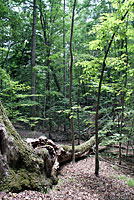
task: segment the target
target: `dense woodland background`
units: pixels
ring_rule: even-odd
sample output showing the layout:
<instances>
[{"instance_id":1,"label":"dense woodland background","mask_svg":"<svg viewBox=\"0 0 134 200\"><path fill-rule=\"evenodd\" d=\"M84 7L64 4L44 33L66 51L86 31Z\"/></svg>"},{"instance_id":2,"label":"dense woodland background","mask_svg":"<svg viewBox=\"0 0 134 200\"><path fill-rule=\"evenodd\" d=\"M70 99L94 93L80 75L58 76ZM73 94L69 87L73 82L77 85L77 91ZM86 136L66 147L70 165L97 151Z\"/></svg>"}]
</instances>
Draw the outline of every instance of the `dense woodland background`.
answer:
<instances>
[{"instance_id":1,"label":"dense woodland background","mask_svg":"<svg viewBox=\"0 0 134 200\"><path fill-rule=\"evenodd\" d=\"M0 192L1 199L26 199L29 195L29 199L61 199L65 198L74 199L108 199L134 199L134 192L133 188L134 184L134 0L13 0L0 0ZM70 165L66 163L73 161ZM61 174L58 176L59 168ZM79 162L74 162L79 158ZM56 189L50 191L52 187ZM65 162L66 166L62 167Z\"/></svg>"},{"instance_id":2,"label":"dense woodland background","mask_svg":"<svg viewBox=\"0 0 134 200\"><path fill-rule=\"evenodd\" d=\"M0 0L0 99L7 113L9 118L16 127L20 126L26 129L32 130L49 131L49 136L51 139L51 132L70 132L70 119L73 118L75 138L82 138L86 129L87 138L92 135L99 129L99 137L104 139L105 144L113 143L118 144L124 143L134 151L133 147L134 139L134 53L134 0L121 1L113 0L108 1L106 0L77 0L75 10L72 46L73 56L72 91L72 100L73 106L70 110L69 92L70 86L70 41L73 5L73 0L35 0ZM100 100L97 100L99 93L98 86L101 86ZM95 108L98 104L98 110ZM98 125L97 129L94 128ZM99 112L99 116L96 116Z\"/></svg>"}]
</instances>

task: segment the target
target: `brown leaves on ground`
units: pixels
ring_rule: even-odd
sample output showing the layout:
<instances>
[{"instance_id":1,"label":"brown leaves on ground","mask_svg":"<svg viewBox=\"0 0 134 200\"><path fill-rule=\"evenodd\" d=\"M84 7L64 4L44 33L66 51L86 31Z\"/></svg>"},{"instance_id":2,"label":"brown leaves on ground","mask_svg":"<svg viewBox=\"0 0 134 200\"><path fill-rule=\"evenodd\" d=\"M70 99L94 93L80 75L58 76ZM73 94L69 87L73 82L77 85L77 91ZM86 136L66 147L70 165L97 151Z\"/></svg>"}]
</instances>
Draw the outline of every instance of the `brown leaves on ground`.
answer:
<instances>
[{"instance_id":1,"label":"brown leaves on ground","mask_svg":"<svg viewBox=\"0 0 134 200\"><path fill-rule=\"evenodd\" d=\"M51 190L47 194L43 194L38 192L32 191L25 191L18 194L11 194L5 195L3 192L3 197L1 196L3 200L22 200L20 199L29 200L43 200L41 199L48 200L134 200L134 188L132 187L128 187L127 182L126 184L124 180L120 180L118 176L122 174L120 170L120 168L118 171L114 169L114 166L102 161L100 163L100 174L98 178L94 174L94 158L87 158L89 159L82 160L78 162L73 165L72 164L68 164L61 169L59 177L59 181L57 185Z\"/></svg>"}]
</instances>

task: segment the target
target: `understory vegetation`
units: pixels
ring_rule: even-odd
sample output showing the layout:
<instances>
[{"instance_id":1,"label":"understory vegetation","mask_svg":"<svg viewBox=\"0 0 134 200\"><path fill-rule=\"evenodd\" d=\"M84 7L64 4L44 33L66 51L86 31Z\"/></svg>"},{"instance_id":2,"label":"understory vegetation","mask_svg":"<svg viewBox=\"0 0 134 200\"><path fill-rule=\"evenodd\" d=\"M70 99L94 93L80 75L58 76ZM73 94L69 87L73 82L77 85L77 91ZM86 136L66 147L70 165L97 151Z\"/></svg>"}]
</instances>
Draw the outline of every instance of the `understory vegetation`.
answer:
<instances>
[{"instance_id":1,"label":"understory vegetation","mask_svg":"<svg viewBox=\"0 0 134 200\"><path fill-rule=\"evenodd\" d=\"M0 100L12 124L22 133L23 137L26 130L30 133L32 138L38 135L32 136L36 132L40 132L56 142L72 141L72 158L75 151L74 146L88 140L95 135L95 145L92 150L95 155L95 174L99 175L99 160L103 159L108 162L112 162L117 167L125 166L130 172L130 178L127 174L119 175L119 180L125 181L130 187L134 187L134 180L133 178L134 168L134 66L134 0L47 0L0 0ZM110 151L107 150L110 146Z\"/></svg>"}]
</instances>

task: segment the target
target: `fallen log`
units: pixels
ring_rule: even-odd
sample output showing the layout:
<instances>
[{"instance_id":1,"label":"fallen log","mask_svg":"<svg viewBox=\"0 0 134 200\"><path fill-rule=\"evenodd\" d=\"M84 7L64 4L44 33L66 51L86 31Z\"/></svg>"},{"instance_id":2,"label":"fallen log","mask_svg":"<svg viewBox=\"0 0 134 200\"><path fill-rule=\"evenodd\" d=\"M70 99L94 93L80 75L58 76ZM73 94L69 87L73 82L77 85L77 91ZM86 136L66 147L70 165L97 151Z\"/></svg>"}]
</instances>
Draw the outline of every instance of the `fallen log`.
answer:
<instances>
[{"instance_id":1,"label":"fallen log","mask_svg":"<svg viewBox=\"0 0 134 200\"><path fill-rule=\"evenodd\" d=\"M51 155L54 155L56 157L51 171L51 175L56 175L57 171L58 170L60 165L68 161L71 161L72 159L72 147L69 145L58 145L56 144L51 140L44 136L42 136L36 139L28 138L25 140L28 144L29 145L34 148L35 152L38 152L38 156L39 155L42 148L48 148L48 146L51 150L51 153L49 150L49 154ZM95 141L95 137L94 135L91 139L86 142L80 145L76 146L75 147L75 158L77 159L86 156L91 150L92 152L92 146L94 145Z\"/></svg>"},{"instance_id":2,"label":"fallen log","mask_svg":"<svg viewBox=\"0 0 134 200\"><path fill-rule=\"evenodd\" d=\"M72 150L71 146L65 145L59 145L55 144L52 140L50 140L43 136L36 139L28 139L25 141L23 141L17 132L8 118L1 103L0 104L0 191L13 192L18 192L23 190L28 189L46 192L50 188L51 188L53 184L57 183L57 172L61 164L67 161L71 161L72 157ZM89 153L90 149L94 145L95 141L94 135L90 140L82 144L75 147L75 158L79 158Z\"/></svg>"}]
</instances>

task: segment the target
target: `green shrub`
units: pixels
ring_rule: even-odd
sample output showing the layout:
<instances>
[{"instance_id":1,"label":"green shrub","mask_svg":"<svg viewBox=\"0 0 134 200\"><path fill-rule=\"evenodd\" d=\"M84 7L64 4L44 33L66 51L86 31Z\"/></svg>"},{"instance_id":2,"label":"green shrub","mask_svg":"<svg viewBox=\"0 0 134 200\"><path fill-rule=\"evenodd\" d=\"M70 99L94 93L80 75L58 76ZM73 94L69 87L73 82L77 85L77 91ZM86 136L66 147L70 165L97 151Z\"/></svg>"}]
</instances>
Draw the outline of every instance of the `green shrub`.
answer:
<instances>
[{"instance_id":1,"label":"green shrub","mask_svg":"<svg viewBox=\"0 0 134 200\"><path fill-rule=\"evenodd\" d=\"M123 180L127 180L127 177L124 175L122 175L118 177L120 178L118 179Z\"/></svg>"},{"instance_id":2,"label":"green shrub","mask_svg":"<svg viewBox=\"0 0 134 200\"><path fill-rule=\"evenodd\" d=\"M130 187L134 187L134 179L130 178L129 178L127 182L128 186Z\"/></svg>"}]
</instances>

